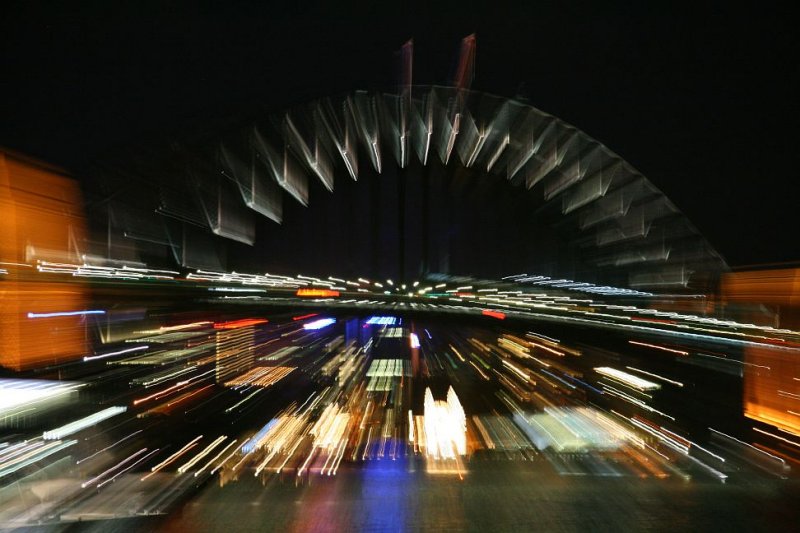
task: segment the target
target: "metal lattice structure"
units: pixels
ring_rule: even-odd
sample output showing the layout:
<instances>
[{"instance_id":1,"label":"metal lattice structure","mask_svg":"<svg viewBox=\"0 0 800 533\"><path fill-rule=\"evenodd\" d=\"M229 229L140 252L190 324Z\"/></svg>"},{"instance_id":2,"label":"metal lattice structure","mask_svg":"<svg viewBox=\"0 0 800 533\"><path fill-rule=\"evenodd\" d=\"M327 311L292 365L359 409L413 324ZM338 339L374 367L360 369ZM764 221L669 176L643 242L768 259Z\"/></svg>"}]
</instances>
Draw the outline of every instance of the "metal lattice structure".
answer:
<instances>
[{"instance_id":1,"label":"metal lattice structure","mask_svg":"<svg viewBox=\"0 0 800 533\"><path fill-rule=\"evenodd\" d=\"M679 210L658 188L617 154L576 127L520 101L454 87L409 86L395 93L359 91L316 100L192 141L180 143L156 156L124 164L126 177L153 184L159 197L149 224L140 216L123 233L147 242L169 245L181 266L209 266L203 262L192 264L186 237L170 234L168 225L155 223L156 218L171 219L213 235L247 244L254 244L256 216L281 223L284 197L308 206L310 180L318 180L327 191L335 192L336 179L372 179L394 165L399 170L436 165L465 172L477 180L505 181L527 192L531 203L531 215L559 233L561 240L585 266L604 273L601 278L625 281L632 288L686 287L693 272L713 273L728 270L723 259ZM147 236L140 235L143 227L151 227Z\"/></svg>"}]
</instances>

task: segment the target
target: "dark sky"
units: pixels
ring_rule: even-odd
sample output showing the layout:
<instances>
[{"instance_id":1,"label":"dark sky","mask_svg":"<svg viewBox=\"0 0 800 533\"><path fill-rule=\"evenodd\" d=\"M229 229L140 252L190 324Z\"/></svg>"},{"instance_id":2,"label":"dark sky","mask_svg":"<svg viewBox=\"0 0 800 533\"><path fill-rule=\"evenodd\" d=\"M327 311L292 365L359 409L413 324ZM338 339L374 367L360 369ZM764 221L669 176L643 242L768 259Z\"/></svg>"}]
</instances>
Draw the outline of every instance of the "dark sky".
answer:
<instances>
[{"instance_id":1,"label":"dark sky","mask_svg":"<svg viewBox=\"0 0 800 533\"><path fill-rule=\"evenodd\" d=\"M116 2L43 4L35 2L4 2L0 10L0 143L72 169L106 150L160 132L213 123L212 117L244 111L260 102L278 108L315 97L357 88L389 88L396 79L393 54L408 37L415 40L414 83L448 83L461 37L477 33L477 68L473 88L506 96L523 95L529 103L580 128L625 158L665 192L733 265L800 260L797 214L798 122L798 39L791 9L759 2L733 8L725 4L701 7L689 2L656 7L650 3L554 3L524 2L486 2L481 9L454 3L367 2L357 9L339 2L219 3L214 8L170 2L132 3L123 11Z\"/></svg>"}]
</instances>

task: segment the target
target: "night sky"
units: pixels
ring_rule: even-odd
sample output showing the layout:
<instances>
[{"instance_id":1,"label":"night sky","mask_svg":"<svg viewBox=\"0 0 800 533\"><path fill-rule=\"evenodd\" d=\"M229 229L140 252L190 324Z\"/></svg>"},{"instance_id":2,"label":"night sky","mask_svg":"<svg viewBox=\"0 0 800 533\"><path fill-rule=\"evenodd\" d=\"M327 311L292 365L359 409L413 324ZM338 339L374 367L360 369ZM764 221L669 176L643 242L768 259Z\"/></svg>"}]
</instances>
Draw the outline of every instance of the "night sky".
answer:
<instances>
[{"instance_id":1,"label":"night sky","mask_svg":"<svg viewBox=\"0 0 800 533\"><path fill-rule=\"evenodd\" d=\"M446 84L451 79L460 39L473 32L477 35L476 75L472 88L524 100L578 127L622 156L665 192L733 266L800 260L797 216L798 186L798 41L794 18L787 8L754 2L741 7L698 7L693 3L657 7L625 1L617 5L527 2L491 2L477 10L461 2L413 7L408 3L369 2L357 9L340 3L227 3L211 8L164 2L121 10L111 3L76 2L73 6L5 1L0 9L0 144L75 170L106 151L158 133L212 126L219 117L263 106L278 109L319 96L360 88L390 89L397 80L394 53L409 37L414 39L414 82Z\"/></svg>"}]
</instances>

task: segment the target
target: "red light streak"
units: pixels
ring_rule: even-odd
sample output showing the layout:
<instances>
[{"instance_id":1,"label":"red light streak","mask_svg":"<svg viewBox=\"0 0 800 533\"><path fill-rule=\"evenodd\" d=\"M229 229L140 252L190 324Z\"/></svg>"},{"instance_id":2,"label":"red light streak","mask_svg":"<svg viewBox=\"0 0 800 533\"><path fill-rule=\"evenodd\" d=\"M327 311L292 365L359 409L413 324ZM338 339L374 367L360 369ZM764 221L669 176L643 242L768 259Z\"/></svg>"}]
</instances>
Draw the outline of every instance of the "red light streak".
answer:
<instances>
[{"instance_id":1,"label":"red light streak","mask_svg":"<svg viewBox=\"0 0 800 533\"><path fill-rule=\"evenodd\" d=\"M318 313L311 313L306 315L296 316L291 319L294 321L302 320L316 316L318 316Z\"/></svg>"},{"instance_id":2,"label":"red light streak","mask_svg":"<svg viewBox=\"0 0 800 533\"><path fill-rule=\"evenodd\" d=\"M265 319L243 319L234 321L218 323L214 323L214 329L234 329L251 326L259 324L263 324L269 321Z\"/></svg>"}]
</instances>

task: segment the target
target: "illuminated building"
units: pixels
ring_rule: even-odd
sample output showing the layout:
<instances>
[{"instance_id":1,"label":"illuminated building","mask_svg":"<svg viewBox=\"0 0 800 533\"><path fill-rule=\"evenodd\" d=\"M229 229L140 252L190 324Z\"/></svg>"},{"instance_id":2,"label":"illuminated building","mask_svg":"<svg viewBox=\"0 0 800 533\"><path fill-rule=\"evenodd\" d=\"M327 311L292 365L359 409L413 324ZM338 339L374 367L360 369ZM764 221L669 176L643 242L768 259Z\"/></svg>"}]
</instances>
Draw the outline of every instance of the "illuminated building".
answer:
<instances>
[{"instance_id":1,"label":"illuminated building","mask_svg":"<svg viewBox=\"0 0 800 533\"><path fill-rule=\"evenodd\" d=\"M447 394L446 400L435 400L430 389L426 387L424 405L424 425L426 453L429 457L436 459L453 459L458 456L466 454L466 419L464 411L454 390L450 387Z\"/></svg>"},{"instance_id":2,"label":"illuminated building","mask_svg":"<svg viewBox=\"0 0 800 533\"><path fill-rule=\"evenodd\" d=\"M744 412L747 417L769 424L795 435L800 435L800 409L797 404L800 399L800 361L795 349L797 345L783 342L771 346L764 344L757 346L748 346L745 351L745 366L743 370L744 390ZM724 275L721 287L720 300L726 307L726 311L747 320L764 321L764 307L768 306L775 327L796 329L800 324L800 269L736 271Z\"/></svg>"},{"instance_id":3,"label":"illuminated building","mask_svg":"<svg viewBox=\"0 0 800 533\"><path fill-rule=\"evenodd\" d=\"M219 324L215 324L216 334L215 375L216 383L224 383L249 370L253 367L255 360L254 346L255 328L265 320L244 320Z\"/></svg>"},{"instance_id":4,"label":"illuminated building","mask_svg":"<svg viewBox=\"0 0 800 533\"><path fill-rule=\"evenodd\" d=\"M81 255L85 251L85 223L80 209L81 199L78 184L42 164L8 153L0 152L0 279L3 295L0 299L0 365L18 370L84 357L87 349L86 326L91 318L81 314L56 314L86 310L88 301L84 285L78 282L65 283L36 274L37 261L82 262Z\"/></svg>"}]
</instances>

